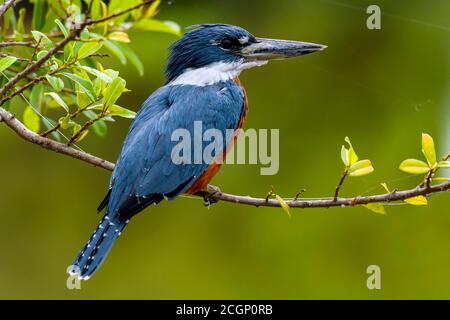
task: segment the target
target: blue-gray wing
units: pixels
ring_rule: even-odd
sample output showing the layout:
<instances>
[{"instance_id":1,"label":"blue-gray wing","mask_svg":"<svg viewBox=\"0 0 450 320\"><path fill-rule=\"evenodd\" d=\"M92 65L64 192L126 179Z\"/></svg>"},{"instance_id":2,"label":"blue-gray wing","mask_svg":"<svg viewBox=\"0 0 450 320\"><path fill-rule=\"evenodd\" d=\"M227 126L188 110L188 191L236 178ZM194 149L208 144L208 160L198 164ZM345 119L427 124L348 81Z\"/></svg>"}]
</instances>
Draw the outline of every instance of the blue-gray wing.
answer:
<instances>
[{"instance_id":1,"label":"blue-gray wing","mask_svg":"<svg viewBox=\"0 0 450 320\"><path fill-rule=\"evenodd\" d=\"M241 88L231 80L204 87L190 86L165 86L156 91L142 106L129 130L111 179L110 190L99 208L100 209L107 205L107 215L118 215L122 219L128 219L152 203L158 203L165 198L173 199L188 189L209 166L210 162L198 161L198 155L202 153L207 145L211 145L212 141L203 141L202 136L198 140L198 130L201 125L201 134L210 129L215 129L222 134L221 142L215 135L214 147L217 155L221 155L232 138L228 131L236 128L244 111L244 94ZM191 141L183 141L183 146L190 146L190 155L186 157L187 148L183 149L181 153L173 150L179 150L181 140L186 138L188 133ZM197 133L193 132L196 127Z\"/></svg>"}]
</instances>

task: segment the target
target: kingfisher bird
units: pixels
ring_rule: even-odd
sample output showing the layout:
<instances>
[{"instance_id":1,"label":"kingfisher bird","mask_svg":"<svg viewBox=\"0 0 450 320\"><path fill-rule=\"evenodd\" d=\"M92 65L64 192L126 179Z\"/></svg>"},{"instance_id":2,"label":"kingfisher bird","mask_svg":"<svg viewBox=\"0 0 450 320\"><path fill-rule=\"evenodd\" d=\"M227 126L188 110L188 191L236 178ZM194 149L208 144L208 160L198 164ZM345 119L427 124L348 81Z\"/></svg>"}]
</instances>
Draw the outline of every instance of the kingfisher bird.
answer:
<instances>
[{"instance_id":1,"label":"kingfisher bird","mask_svg":"<svg viewBox=\"0 0 450 320\"><path fill-rule=\"evenodd\" d=\"M77 276L80 280L87 280L98 270L114 243L133 216L152 204L156 205L165 199L172 200L183 194L196 194L204 189L220 168L220 161L175 163L172 158L175 142L172 138L173 130L184 129L191 133L194 131L194 122L200 121L204 130L213 128L224 133L223 148L217 156L225 156L227 151L231 148L236 137L224 134L226 130L242 128L247 117L248 103L245 91L238 77L243 70L263 65L274 59L281 59L299 56L323 50L326 46L313 43L262 38L256 37L241 27L224 24L202 24L191 27L188 32L171 46L165 74L166 80L163 86L155 91L142 105L131 125L121 150L110 180L109 190L98 208L98 213L106 208L106 212L99 224L68 270L69 274Z\"/></svg>"}]
</instances>

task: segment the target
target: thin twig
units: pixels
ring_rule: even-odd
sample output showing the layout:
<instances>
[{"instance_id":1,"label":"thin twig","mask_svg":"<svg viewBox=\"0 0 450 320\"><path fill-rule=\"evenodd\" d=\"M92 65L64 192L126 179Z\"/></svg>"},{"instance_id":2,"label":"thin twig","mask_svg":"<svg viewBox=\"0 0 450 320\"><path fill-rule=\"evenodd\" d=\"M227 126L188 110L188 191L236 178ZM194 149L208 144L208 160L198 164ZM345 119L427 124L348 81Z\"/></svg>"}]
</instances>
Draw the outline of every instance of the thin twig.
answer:
<instances>
[{"instance_id":1,"label":"thin twig","mask_svg":"<svg viewBox=\"0 0 450 320\"><path fill-rule=\"evenodd\" d=\"M71 138L67 143L68 146L70 146L78 140L86 130L87 130L96 122L100 120L106 116L107 115L102 113L95 118L88 121L80 128L76 134L71 137Z\"/></svg>"},{"instance_id":2,"label":"thin twig","mask_svg":"<svg viewBox=\"0 0 450 320\"><path fill-rule=\"evenodd\" d=\"M334 196L333 200L336 201L339 195L340 189L342 186L348 174L348 172L349 171L345 170L335 190Z\"/></svg>"},{"instance_id":3,"label":"thin twig","mask_svg":"<svg viewBox=\"0 0 450 320\"><path fill-rule=\"evenodd\" d=\"M58 122L54 127L47 130L39 134L43 137L47 137L50 134L60 129L61 127L61 123ZM69 115L69 116L71 120L75 118L81 113L87 109L91 104L89 104L89 105L83 108L81 108L74 112Z\"/></svg>"},{"instance_id":4,"label":"thin twig","mask_svg":"<svg viewBox=\"0 0 450 320\"><path fill-rule=\"evenodd\" d=\"M17 46L25 46L34 48L36 46L30 41L8 41L4 42L0 42L0 47Z\"/></svg>"},{"instance_id":5,"label":"thin twig","mask_svg":"<svg viewBox=\"0 0 450 320\"><path fill-rule=\"evenodd\" d=\"M30 60L30 59L19 57L12 54L6 53L0 53L0 57L13 57L17 59L17 61L29 62Z\"/></svg>"}]
</instances>

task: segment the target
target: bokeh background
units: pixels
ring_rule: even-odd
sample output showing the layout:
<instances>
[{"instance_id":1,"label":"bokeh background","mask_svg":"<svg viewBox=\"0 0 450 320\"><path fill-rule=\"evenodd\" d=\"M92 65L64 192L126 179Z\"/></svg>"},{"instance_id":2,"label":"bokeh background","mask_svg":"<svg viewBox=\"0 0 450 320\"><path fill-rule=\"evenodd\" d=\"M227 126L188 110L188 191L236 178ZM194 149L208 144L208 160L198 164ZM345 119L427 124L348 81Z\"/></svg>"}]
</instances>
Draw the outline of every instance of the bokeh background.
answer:
<instances>
[{"instance_id":1,"label":"bokeh background","mask_svg":"<svg viewBox=\"0 0 450 320\"><path fill-rule=\"evenodd\" d=\"M431 197L427 207L389 206L385 217L362 208L295 210L291 219L280 209L251 207L222 203L205 208L200 200L183 198L147 209L132 221L97 274L79 290L67 290L65 271L99 220L95 209L108 187L109 172L48 151L21 140L4 125L0 125L0 298L44 298L217 299L313 299L450 298L450 195L442 194ZM376 171L371 176L348 179L341 193L346 196L383 192L379 182L387 182L391 188L413 187L421 179L399 172L398 165L405 158L420 157L420 134L425 131L433 135L439 154L450 151L450 2L445 0L384 1L318 0L189 1L174 0L164 3L158 18L175 20L183 27L198 23L219 22L239 25L259 36L319 42L330 46L325 52L287 61L278 61L242 74L241 79L248 92L251 109L246 128L280 128L280 172L275 176L260 176L258 165L227 165L212 181L226 192L264 196L272 185L285 197L293 196L301 188L307 188L306 197L331 196L341 173L340 148L346 135L350 136L359 156L372 159ZM133 92L122 97L121 104L136 111L146 97L162 84L167 48L176 38L170 35L154 33L132 33L132 44L145 63L145 76L140 78L133 67L120 65L113 57L104 63L119 69ZM80 145L83 149L112 161L116 158L130 122L120 119L103 139L91 137ZM366 6L377 3L382 9L382 30L366 29ZM372 264L380 265L382 273L382 289L370 291L366 286L366 267Z\"/></svg>"}]
</instances>

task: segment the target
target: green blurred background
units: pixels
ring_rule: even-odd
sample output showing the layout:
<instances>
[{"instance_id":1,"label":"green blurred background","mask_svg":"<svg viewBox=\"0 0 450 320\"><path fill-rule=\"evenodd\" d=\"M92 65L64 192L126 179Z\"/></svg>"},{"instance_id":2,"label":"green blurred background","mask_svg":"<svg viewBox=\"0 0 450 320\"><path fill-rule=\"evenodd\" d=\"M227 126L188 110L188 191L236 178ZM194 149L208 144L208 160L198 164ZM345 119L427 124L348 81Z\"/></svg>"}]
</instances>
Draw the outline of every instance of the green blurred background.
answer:
<instances>
[{"instance_id":1,"label":"green blurred background","mask_svg":"<svg viewBox=\"0 0 450 320\"><path fill-rule=\"evenodd\" d=\"M67 290L65 271L99 220L95 209L107 190L110 173L70 158L46 151L21 140L4 125L0 125L0 220L0 298L48 298L243 299L450 298L450 198L447 193L431 197L428 207L389 206L386 217L361 208L296 210L290 220L281 209L250 207L219 202L208 209L198 200L184 198L147 209L132 221L97 274L79 290ZM277 176L260 176L258 165L227 165L212 181L226 192L264 196L273 184L280 195L291 197L302 188L307 188L306 197L331 196L341 173L340 149L344 136L349 135L360 156L372 160L376 171L371 176L348 179L341 193L348 196L383 192L379 182L387 182L391 188L413 187L421 179L399 172L398 165L405 158L420 157L420 134L425 131L433 135L440 155L450 150L450 1L376 1L383 13L381 31L367 30L365 8L374 1L327 0L283 1L224 1L176 0L164 4L158 18L175 20L183 27L199 23L221 22L239 25L259 36L301 40L327 44L329 48L320 54L279 62L243 73L241 79L248 93L251 108L246 128L280 128L280 170ZM170 35L154 33L132 33L132 44L144 62L146 70L142 79L132 66L122 66L112 57L104 63L119 69L133 92L122 97L121 105L136 110L148 95L162 84L167 48L176 38ZM93 136L81 143L82 149L112 161L116 159L130 121L118 120L104 140ZM380 265L382 274L382 289L370 291L366 286L366 267L372 264Z\"/></svg>"}]
</instances>

